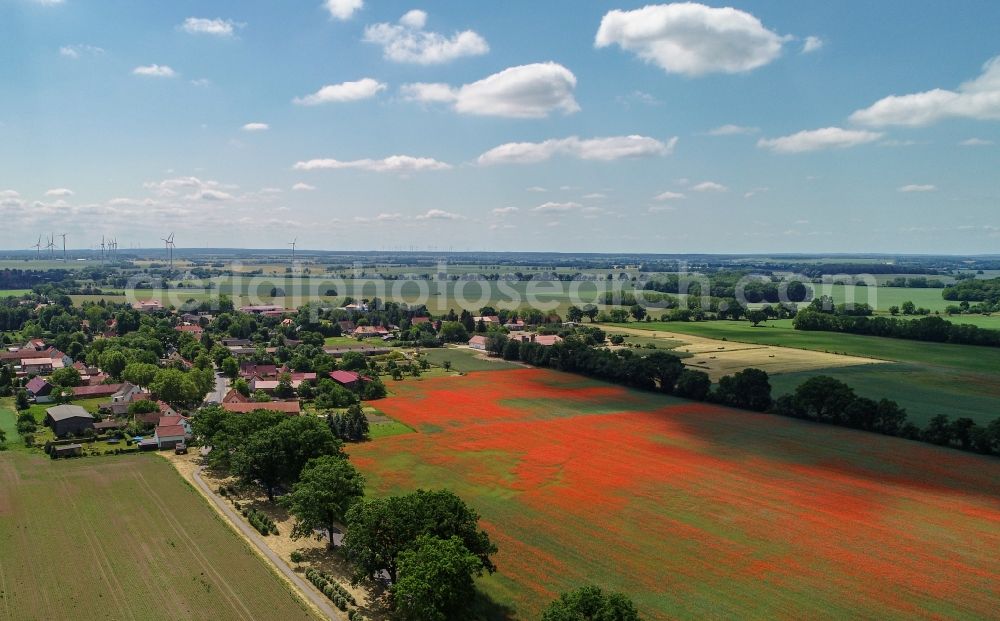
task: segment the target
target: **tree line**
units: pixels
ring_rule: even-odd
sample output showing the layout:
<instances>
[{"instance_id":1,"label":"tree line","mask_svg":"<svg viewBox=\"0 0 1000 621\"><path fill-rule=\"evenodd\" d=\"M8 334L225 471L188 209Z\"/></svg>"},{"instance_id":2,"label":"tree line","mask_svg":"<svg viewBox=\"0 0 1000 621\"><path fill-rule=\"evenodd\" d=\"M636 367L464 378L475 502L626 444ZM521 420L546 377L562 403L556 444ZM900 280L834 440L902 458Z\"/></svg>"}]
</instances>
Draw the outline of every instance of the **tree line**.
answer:
<instances>
[{"instance_id":1,"label":"tree line","mask_svg":"<svg viewBox=\"0 0 1000 621\"><path fill-rule=\"evenodd\" d=\"M1000 346L1000 330L987 329L968 324L956 324L937 316L926 316L911 320L877 316L871 317L823 312L808 308L798 312L793 321L793 327L798 330L811 331L826 331L934 342L989 346L995 347Z\"/></svg>"}]
</instances>

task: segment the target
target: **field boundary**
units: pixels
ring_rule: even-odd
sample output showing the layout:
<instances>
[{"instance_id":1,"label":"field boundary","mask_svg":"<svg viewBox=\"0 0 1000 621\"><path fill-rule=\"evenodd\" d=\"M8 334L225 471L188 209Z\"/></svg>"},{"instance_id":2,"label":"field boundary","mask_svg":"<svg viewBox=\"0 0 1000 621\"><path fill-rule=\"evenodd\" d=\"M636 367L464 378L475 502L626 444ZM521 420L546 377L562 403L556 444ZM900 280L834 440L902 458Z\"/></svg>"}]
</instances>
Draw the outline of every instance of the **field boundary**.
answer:
<instances>
[{"instance_id":1,"label":"field boundary","mask_svg":"<svg viewBox=\"0 0 1000 621\"><path fill-rule=\"evenodd\" d=\"M204 466L199 466L190 472L190 477L172 460L158 453L161 457L165 459L183 480L191 485L206 501L227 526L248 545L267 565L311 610L322 618L338 621L346 621L346 617L337 612L325 601L309 589L303 579L272 550L263 541L228 505L211 490L206 482L201 478L200 473Z\"/></svg>"}]
</instances>

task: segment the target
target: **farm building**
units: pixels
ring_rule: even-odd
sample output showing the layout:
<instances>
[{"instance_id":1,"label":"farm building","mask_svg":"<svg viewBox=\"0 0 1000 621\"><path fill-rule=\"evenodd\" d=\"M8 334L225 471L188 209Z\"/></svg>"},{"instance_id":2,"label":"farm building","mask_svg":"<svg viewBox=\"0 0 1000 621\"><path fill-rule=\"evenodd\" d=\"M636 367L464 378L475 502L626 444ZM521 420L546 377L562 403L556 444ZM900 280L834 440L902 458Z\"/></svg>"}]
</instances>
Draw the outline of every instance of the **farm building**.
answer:
<instances>
[{"instance_id":1,"label":"farm building","mask_svg":"<svg viewBox=\"0 0 1000 621\"><path fill-rule=\"evenodd\" d=\"M353 389L357 387L361 377L358 373L351 371L337 370L329 373L330 378L337 383L346 388Z\"/></svg>"},{"instance_id":2,"label":"farm building","mask_svg":"<svg viewBox=\"0 0 1000 621\"><path fill-rule=\"evenodd\" d=\"M158 449L173 449L179 443L185 442L186 438L185 428L181 425L177 424L171 425L162 425L164 416L155 429L154 434Z\"/></svg>"},{"instance_id":3,"label":"farm building","mask_svg":"<svg viewBox=\"0 0 1000 621\"><path fill-rule=\"evenodd\" d=\"M73 443L72 444L58 445L51 446L51 456L54 458L69 457L74 457L81 456L83 448L81 444Z\"/></svg>"},{"instance_id":4,"label":"farm building","mask_svg":"<svg viewBox=\"0 0 1000 621\"><path fill-rule=\"evenodd\" d=\"M486 350L486 345L487 337L482 335L477 335L470 338L468 342L468 346L473 349L482 350Z\"/></svg>"},{"instance_id":5,"label":"farm building","mask_svg":"<svg viewBox=\"0 0 1000 621\"><path fill-rule=\"evenodd\" d=\"M102 384L94 386L77 386L72 389L73 397L78 398L108 397L116 394L123 386L122 384Z\"/></svg>"},{"instance_id":6,"label":"farm building","mask_svg":"<svg viewBox=\"0 0 1000 621\"><path fill-rule=\"evenodd\" d=\"M35 376L26 384L25 388L29 396L34 399L36 403L46 403L52 401L52 394L53 387L48 381L41 377Z\"/></svg>"},{"instance_id":7,"label":"farm building","mask_svg":"<svg viewBox=\"0 0 1000 621\"><path fill-rule=\"evenodd\" d=\"M352 333L352 336L357 338L382 337L389 335L389 330L383 326L357 326Z\"/></svg>"},{"instance_id":8,"label":"farm building","mask_svg":"<svg viewBox=\"0 0 1000 621\"><path fill-rule=\"evenodd\" d=\"M145 300L143 301L138 301L132 304L133 309L142 312L152 312L162 310L162 303L158 300Z\"/></svg>"},{"instance_id":9,"label":"farm building","mask_svg":"<svg viewBox=\"0 0 1000 621\"><path fill-rule=\"evenodd\" d=\"M82 407L74 405L60 405L46 409L45 424L51 428L54 434L58 437L94 428L94 417Z\"/></svg>"},{"instance_id":10,"label":"farm building","mask_svg":"<svg viewBox=\"0 0 1000 621\"><path fill-rule=\"evenodd\" d=\"M31 358L21 359L20 364L21 373L28 375L44 375L51 374L54 369L54 360L42 357L40 358Z\"/></svg>"},{"instance_id":11,"label":"farm building","mask_svg":"<svg viewBox=\"0 0 1000 621\"><path fill-rule=\"evenodd\" d=\"M189 333L196 337L199 337L203 334L204 330L199 324L192 324L188 325L178 325L174 327L175 331Z\"/></svg>"},{"instance_id":12,"label":"farm building","mask_svg":"<svg viewBox=\"0 0 1000 621\"><path fill-rule=\"evenodd\" d=\"M251 402L243 403L223 403L222 406L224 410L237 413L245 413L260 410L266 410L282 412L291 415L298 415L301 411L301 407L298 401L292 401Z\"/></svg>"}]
</instances>

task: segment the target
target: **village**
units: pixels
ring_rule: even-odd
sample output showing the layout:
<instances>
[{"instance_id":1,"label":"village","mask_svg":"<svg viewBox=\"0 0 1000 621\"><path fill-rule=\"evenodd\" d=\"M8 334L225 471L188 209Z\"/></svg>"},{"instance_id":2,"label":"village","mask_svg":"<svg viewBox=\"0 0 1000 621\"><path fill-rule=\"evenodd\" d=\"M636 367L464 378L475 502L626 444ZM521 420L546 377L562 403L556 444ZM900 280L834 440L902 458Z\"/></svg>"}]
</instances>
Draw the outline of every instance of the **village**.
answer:
<instances>
[{"instance_id":1,"label":"village","mask_svg":"<svg viewBox=\"0 0 1000 621\"><path fill-rule=\"evenodd\" d=\"M292 416L342 413L346 407L386 395L384 380L418 376L432 369L420 352L445 345L485 358L493 335L504 334L504 344L530 343L545 348L564 340L556 332L576 325L551 315L549 324L529 325L514 313L484 308L482 315L452 313L441 319L432 318L422 309L411 310L399 305L352 301L335 308L288 309L275 305L255 305L233 308L224 313L179 311L154 300L136 302L94 329L83 319L80 326L86 336L102 346L80 351L75 359L42 338L33 338L0 351L0 363L10 366L19 389L20 428L25 441L55 458L148 451L186 452L193 438L191 420L201 406L216 405L233 414L265 410ZM119 317L139 331L163 336L161 355L155 359L143 353L134 360L106 355L127 332L120 331ZM198 371L201 387L182 391L177 382ZM311 324L302 322L308 312L324 317ZM447 360L438 373L451 370Z\"/></svg>"}]
</instances>

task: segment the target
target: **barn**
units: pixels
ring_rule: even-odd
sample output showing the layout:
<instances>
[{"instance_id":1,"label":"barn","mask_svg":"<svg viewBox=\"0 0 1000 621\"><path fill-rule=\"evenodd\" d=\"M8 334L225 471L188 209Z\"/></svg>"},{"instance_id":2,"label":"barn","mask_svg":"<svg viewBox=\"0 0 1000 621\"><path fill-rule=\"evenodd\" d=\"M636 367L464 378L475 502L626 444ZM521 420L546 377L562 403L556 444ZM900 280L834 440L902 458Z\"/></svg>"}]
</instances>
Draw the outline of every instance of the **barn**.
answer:
<instances>
[{"instance_id":1,"label":"barn","mask_svg":"<svg viewBox=\"0 0 1000 621\"><path fill-rule=\"evenodd\" d=\"M46 409L45 425L51 427L55 436L60 437L94 428L94 417L83 408L75 405L60 405Z\"/></svg>"}]
</instances>

